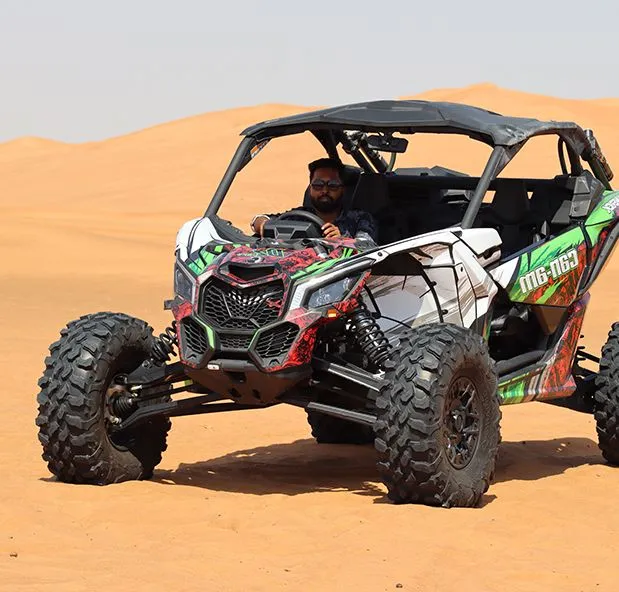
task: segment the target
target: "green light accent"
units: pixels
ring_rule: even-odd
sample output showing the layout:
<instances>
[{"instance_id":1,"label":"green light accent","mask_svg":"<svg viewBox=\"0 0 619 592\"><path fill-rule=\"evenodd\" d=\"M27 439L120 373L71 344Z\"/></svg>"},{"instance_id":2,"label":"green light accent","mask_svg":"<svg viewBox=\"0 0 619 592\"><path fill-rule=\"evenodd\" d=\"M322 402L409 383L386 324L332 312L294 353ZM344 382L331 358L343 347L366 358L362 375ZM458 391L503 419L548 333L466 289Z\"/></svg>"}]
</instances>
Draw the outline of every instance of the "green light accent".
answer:
<instances>
[{"instance_id":1,"label":"green light accent","mask_svg":"<svg viewBox=\"0 0 619 592\"><path fill-rule=\"evenodd\" d=\"M211 349L215 349L215 334L212 328L201 320L201 319L197 317L193 317L195 321L199 323L204 329L206 333L208 342Z\"/></svg>"},{"instance_id":2,"label":"green light accent","mask_svg":"<svg viewBox=\"0 0 619 592\"><path fill-rule=\"evenodd\" d=\"M250 349L254 346L254 342L257 340L259 332L257 330L252 337L252 338L248 347L248 349Z\"/></svg>"},{"instance_id":3,"label":"green light accent","mask_svg":"<svg viewBox=\"0 0 619 592\"><path fill-rule=\"evenodd\" d=\"M208 341L211 348L215 348L215 337L214 332L212 328L208 326L205 326Z\"/></svg>"}]
</instances>

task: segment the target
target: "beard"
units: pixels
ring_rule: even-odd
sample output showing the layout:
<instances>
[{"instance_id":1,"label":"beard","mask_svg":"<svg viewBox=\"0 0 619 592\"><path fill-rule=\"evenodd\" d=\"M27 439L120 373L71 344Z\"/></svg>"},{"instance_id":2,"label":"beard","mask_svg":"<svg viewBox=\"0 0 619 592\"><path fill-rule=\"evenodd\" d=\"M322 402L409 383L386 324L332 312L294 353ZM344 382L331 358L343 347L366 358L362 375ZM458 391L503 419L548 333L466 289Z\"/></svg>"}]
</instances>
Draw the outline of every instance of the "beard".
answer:
<instances>
[{"instance_id":1,"label":"beard","mask_svg":"<svg viewBox=\"0 0 619 592\"><path fill-rule=\"evenodd\" d=\"M337 198L333 199L327 195L316 198L312 198L312 204L316 210L322 213L331 213L340 209L341 209L342 197Z\"/></svg>"}]
</instances>

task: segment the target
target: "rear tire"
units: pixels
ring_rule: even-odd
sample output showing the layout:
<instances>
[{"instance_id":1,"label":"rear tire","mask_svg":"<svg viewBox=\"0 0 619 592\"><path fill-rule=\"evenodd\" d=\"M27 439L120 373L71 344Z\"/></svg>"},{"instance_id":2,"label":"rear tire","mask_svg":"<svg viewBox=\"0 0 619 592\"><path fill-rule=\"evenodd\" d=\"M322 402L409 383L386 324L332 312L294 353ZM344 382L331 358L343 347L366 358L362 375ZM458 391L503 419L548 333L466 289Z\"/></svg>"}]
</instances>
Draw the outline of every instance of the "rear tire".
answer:
<instances>
[{"instance_id":1,"label":"rear tire","mask_svg":"<svg viewBox=\"0 0 619 592\"><path fill-rule=\"evenodd\" d=\"M420 503L435 506L477 506L488 488L493 474L500 437L500 411L497 393L497 376L483 339L469 330L451 324L431 324L412 329L405 334L394 349L385 374L385 381L377 399L376 446L378 454L378 469L388 490L388 498L397 503Z\"/></svg>"},{"instance_id":2,"label":"rear tire","mask_svg":"<svg viewBox=\"0 0 619 592\"><path fill-rule=\"evenodd\" d=\"M312 435L318 443L335 444L349 444L362 445L374 443L374 432L372 427L355 423L320 413L314 410L306 410L308 423L310 424L312 431Z\"/></svg>"},{"instance_id":3,"label":"rear tire","mask_svg":"<svg viewBox=\"0 0 619 592\"><path fill-rule=\"evenodd\" d=\"M145 322L123 314L103 312L85 316L69 323L61 332L61 338L50 346L50 355L45 359L46 368L38 384L42 390L38 393L39 412L35 423L39 428L39 439L43 447L43 459L47 461L49 470L61 481L71 483L107 484L125 481L150 478L166 447L167 434L172 424L167 417L156 417L126 432L115 433L110 430L109 386L116 375L133 371L150 355L153 343L152 328ZM161 401L169 400L169 396L162 395Z\"/></svg>"},{"instance_id":4,"label":"rear tire","mask_svg":"<svg viewBox=\"0 0 619 592\"><path fill-rule=\"evenodd\" d=\"M614 323L608 335L608 339L603 347L598 376L596 378L595 410L594 414L599 444L603 456L610 464L619 466L619 323Z\"/></svg>"}]
</instances>

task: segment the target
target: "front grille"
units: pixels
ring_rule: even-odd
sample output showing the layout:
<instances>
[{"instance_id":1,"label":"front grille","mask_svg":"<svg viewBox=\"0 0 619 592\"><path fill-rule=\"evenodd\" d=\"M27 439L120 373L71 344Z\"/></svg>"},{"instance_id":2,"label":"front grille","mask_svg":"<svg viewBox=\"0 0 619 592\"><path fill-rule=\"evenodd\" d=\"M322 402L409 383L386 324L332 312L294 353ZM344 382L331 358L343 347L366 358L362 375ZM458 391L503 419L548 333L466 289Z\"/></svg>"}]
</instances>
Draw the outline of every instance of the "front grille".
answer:
<instances>
[{"instance_id":1,"label":"front grille","mask_svg":"<svg viewBox=\"0 0 619 592\"><path fill-rule=\"evenodd\" d=\"M299 331L299 327L291 323L284 323L266 331L261 335L255 348L257 354L263 359L276 358L287 352L293 343Z\"/></svg>"},{"instance_id":2,"label":"front grille","mask_svg":"<svg viewBox=\"0 0 619 592\"><path fill-rule=\"evenodd\" d=\"M209 343L204 328L191 318L186 318L181 321L181 339L187 349L188 348L198 354L203 354L208 349Z\"/></svg>"},{"instance_id":3,"label":"front grille","mask_svg":"<svg viewBox=\"0 0 619 592\"><path fill-rule=\"evenodd\" d=\"M250 344L254 334L248 335L239 335L223 334L219 334L219 341L222 349L241 350L247 350Z\"/></svg>"},{"instance_id":4,"label":"front grille","mask_svg":"<svg viewBox=\"0 0 619 592\"><path fill-rule=\"evenodd\" d=\"M277 320L280 314L284 290L281 282L274 282L248 288L238 288L222 281L217 278L210 278L202 288L200 302L200 310L206 321L217 329L226 330L255 330Z\"/></svg>"}]
</instances>

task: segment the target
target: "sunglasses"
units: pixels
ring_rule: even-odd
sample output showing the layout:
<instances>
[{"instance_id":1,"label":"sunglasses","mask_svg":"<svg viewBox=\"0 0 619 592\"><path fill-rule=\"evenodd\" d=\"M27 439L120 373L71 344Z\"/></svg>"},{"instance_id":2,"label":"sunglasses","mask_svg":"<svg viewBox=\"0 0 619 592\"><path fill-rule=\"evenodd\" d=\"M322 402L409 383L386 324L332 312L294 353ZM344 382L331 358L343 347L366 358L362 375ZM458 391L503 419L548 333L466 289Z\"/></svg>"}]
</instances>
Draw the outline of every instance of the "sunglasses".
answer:
<instances>
[{"instance_id":1,"label":"sunglasses","mask_svg":"<svg viewBox=\"0 0 619 592\"><path fill-rule=\"evenodd\" d=\"M326 181L322 180L316 180L311 182L312 189L317 190L321 190L325 188L330 191L334 191L339 189L344 186L341 182L333 180Z\"/></svg>"}]
</instances>

